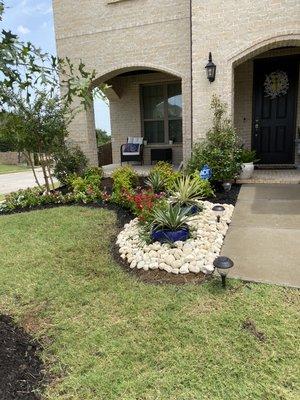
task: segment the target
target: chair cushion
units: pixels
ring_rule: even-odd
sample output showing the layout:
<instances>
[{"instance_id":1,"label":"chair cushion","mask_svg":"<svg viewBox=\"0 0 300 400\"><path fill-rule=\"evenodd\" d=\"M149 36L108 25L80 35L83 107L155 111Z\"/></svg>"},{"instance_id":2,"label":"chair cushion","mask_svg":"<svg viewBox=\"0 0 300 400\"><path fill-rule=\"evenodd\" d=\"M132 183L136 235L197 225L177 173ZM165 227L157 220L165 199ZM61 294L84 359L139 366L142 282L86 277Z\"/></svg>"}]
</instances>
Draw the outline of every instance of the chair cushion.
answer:
<instances>
[{"instance_id":1,"label":"chair cushion","mask_svg":"<svg viewBox=\"0 0 300 400\"><path fill-rule=\"evenodd\" d=\"M128 143L122 146L122 154L125 155L139 155L140 153L140 144L132 143Z\"/></svg>"},{"instance_id":2,"label":"chair cushion","mask_svg":"<svg viewBox=\"0 0 300 400\"><path fill-rule=\"evenodd\" d=\"M127 142L128 143L137 144L141 144L139 145L143 144L143 137L128 137Z\"/></svg>"}]
</instances>

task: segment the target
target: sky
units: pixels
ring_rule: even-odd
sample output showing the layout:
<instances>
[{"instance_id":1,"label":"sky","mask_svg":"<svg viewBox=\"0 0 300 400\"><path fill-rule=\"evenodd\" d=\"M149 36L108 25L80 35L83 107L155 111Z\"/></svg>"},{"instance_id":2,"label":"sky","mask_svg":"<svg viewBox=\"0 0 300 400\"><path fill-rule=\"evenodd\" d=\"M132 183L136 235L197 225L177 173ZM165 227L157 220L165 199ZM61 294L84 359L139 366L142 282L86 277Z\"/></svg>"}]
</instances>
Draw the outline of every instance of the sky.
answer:
<instances>
[{"instance_id":1,"label":"sky","mask_svg":"<svg viewBox=\"0 0 300 400\"><path fill-rule=\"evenodd\" d=\"M21 40L32 42L35 46L40 47L45 51L55 55L56 51L53 17L52 0L5 0L5 7L6 7L2 23L0 21L1 29L9 30L18 35ZM110 123L108 106L102 101L97 99L95 102L95 123L97 128L103 129L110 133Z\"/></svg>"}]
</instances>

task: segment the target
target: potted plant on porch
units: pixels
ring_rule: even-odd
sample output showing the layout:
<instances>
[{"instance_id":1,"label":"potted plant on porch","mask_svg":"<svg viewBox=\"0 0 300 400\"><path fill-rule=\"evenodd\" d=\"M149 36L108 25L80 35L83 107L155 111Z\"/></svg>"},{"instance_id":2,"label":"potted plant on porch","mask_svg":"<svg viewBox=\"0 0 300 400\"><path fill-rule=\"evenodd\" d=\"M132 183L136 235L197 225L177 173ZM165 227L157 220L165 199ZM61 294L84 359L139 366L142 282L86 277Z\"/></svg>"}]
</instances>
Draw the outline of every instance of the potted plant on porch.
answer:
<instances>
[{"instance_id":1,"label":"potted plant on porch","mask_svg":"<svg viewBox=\"0 0 300 400\"><path fill-rule=\"evenodd\" d=\"M256 154L255 150L243 149L242 148L240 158L241 156L241 171L239 175L239 179L244 180L249 179L252 177L254 170L254 162L256 162L259 160L256 158Z\"/></svg>"},{"instance_id":2,"label":"potted plant on porch","mask_svg":"<svg viewBox=\"0 0 300 400\"><path fill-rule=\"evenodd\" d=\"M181 209L179 204L173 206L171 203L167 203L163 208L158 207L153 209L151 227L151 239L162 243L167 242L172 243L176 241L184 241L188 239L189 235L189 231L187 223L188 217L188 213L186 209Z\"/></svg>"}]
</instances>

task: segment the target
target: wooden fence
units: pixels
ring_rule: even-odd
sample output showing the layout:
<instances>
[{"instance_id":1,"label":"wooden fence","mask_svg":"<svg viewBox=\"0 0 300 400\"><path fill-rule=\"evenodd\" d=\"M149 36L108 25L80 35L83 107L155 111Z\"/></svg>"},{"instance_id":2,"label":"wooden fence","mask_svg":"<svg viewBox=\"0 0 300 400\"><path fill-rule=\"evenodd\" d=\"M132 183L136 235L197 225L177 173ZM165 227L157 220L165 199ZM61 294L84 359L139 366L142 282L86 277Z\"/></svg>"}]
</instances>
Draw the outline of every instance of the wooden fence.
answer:
<instances>
[{"instance_id":1,"label":"wooden fence","mask_svg":"<svg viewBox=\"0 0 300 400\"><path fill-rule=\"evenodd\" d=\"M106 143L98 147L98 160L99 166L103 166L105 165L112 164L112 147L111 142Z\"/></svg>"}]
</instances>

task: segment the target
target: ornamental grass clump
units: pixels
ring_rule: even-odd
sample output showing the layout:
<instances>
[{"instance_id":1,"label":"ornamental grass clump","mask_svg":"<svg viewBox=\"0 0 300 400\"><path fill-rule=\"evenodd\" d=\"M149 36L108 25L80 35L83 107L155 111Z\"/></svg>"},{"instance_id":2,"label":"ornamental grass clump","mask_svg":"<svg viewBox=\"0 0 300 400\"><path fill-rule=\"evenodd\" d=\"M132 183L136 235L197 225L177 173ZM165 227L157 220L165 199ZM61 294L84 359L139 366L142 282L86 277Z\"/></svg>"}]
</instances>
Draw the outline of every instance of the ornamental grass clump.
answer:
<instances>
[{"instance_id":1,"label":"ornamental grass clump","mask_svg":"<svg viewBox=\"0 0 300 400\"><path fill-rule=\"evenodd\" d=\"M158 176L159 174L160 178L160 179L157 177L153 179L155 180L150 183L153 183L154 181L160 185L164 184L164 191L168 192L168 191L172 190L175 183L177 179L181 176L181 172L175 172L171 164L167 162L161 161L159 161L152 169L150 173L150 177L154 174Z\"/></svg>"},{"instance_id":2,"label":"ornamental grass clump","mask_svg":"<svg viewBox=\"0 0 300 400\"><path fill-rule=\"evenodd\" d=\"M191 176L184 176L179 179L175 182L174 187L171 193L171 201L173 204L177 204L181 207L190 207L197 206L198 211L202 209L201 204L200 206L199 201L205 198L212 196L214 192L213 191L209 182L210 181L203 180L195 174Z\"/></svg>"},{"instance_id":3,"label":"ornamental grass clump","mask_svg":"<svg viewBox=\"0 0 300 400\"><path fill-rule=\"evenodd\" d=\"M152 216L152 221L151 225L153 230L160 230L158 229L176 231L187 227L187 222L189 217L187 210L181 208L179 204L174 205L170 203L166 203L164 207L158 207L153 209Z\"/></svg>"},{"instance_id":4,"label":"ornamental grass clump","mask_svg":"<svg viewBox=\"0 0 300 400\"><path fill-rule=\"evenodd\" d=\"M188 215L189 209L185 209L181 208L179 204L174 205L168 202L158 207L154 207L152 214L152 220L149 224L150 230L150 239L153 241L157 241L163 243L172 243L178 241L184 241L188 239L189 235L189 229L187 223L189 217Z\"/></svg>"},{"instance_id":5,"label":"ornamental grass clump","mask_svg":"<svg viewBox=\"0 0 300 400\"><path fill-rule=\"evenodd\" d=\"M158 171L152 171L149 176L147 180L145 182L146 186L147 186L155 193L159 193L164 192L167 188L167 180L163 174L162 174Z\"/></svg>"}]
</instances>

